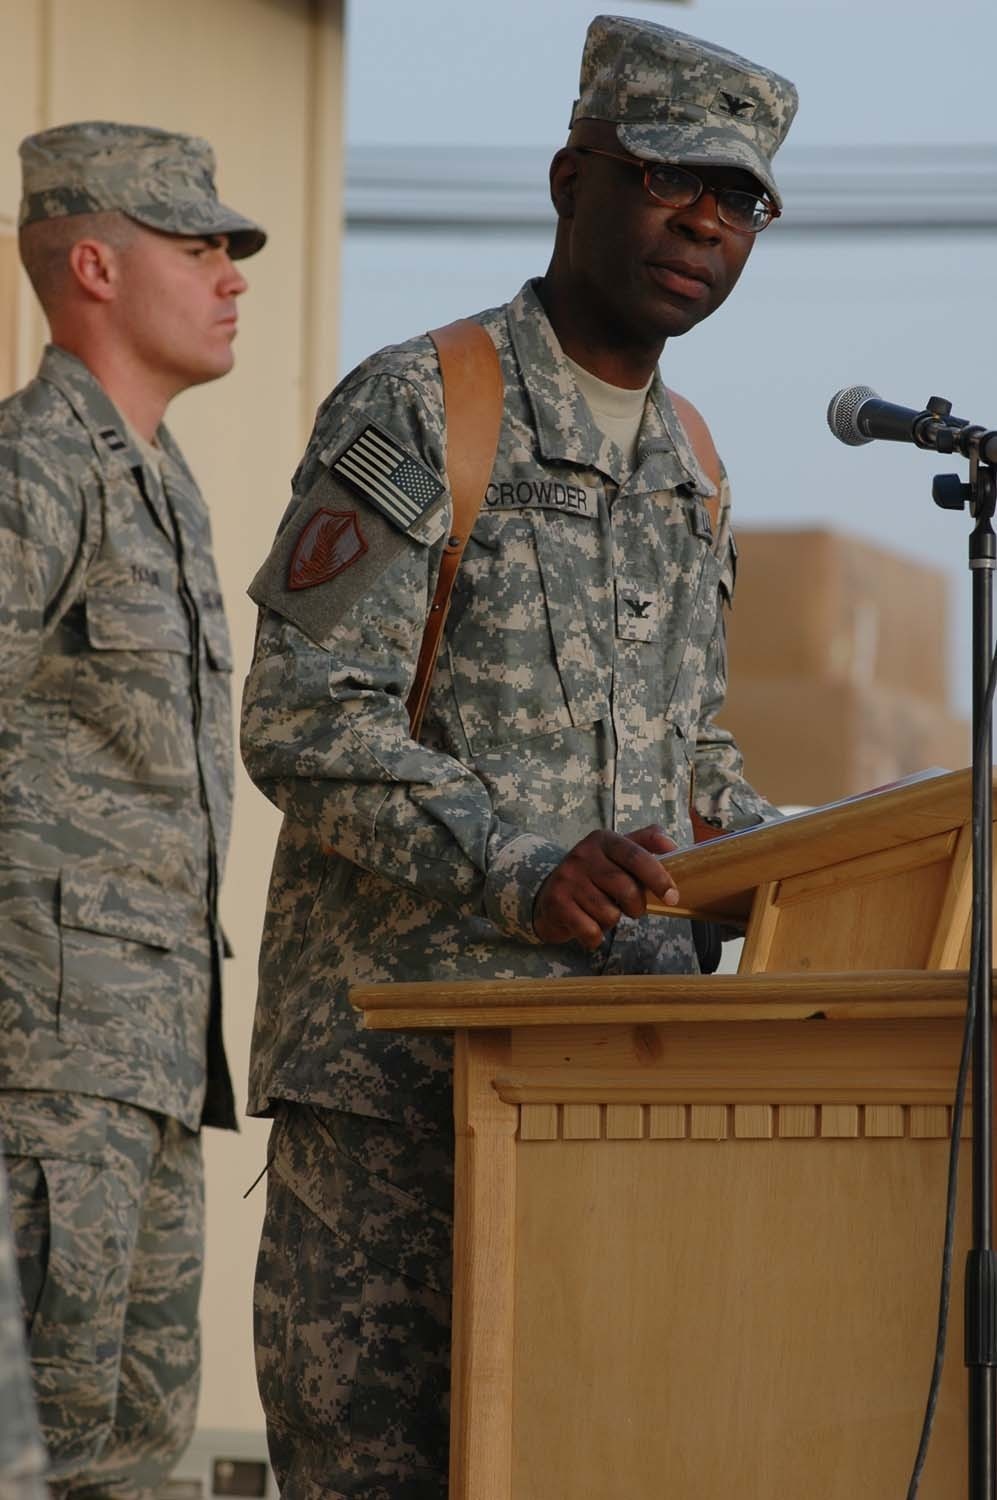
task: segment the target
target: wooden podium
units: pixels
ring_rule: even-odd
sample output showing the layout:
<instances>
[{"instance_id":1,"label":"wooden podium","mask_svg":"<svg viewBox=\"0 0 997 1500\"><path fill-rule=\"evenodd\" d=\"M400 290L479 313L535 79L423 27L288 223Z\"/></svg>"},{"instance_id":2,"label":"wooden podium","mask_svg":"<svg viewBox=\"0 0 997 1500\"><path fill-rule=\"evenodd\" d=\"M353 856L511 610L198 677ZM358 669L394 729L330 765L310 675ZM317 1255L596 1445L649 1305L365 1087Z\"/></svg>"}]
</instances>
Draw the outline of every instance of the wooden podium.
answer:
<instances>
[{"instance_id":1,"label":"wooden podium","mask_svg":"<svg viewBox=\"0 0 997 1500\"><path fill-rule=\"evenodd\" d=\"M457 1034L455 1104L458 1138L451 1500L903 1500L914 1456L933 1358L951 1113L965 1002L970 916L969 771L936 776L713 842L668 859L687 909L747 925L738 975L365 986L352 995L370 1028L452 1028ZM949 1500L965 1491L965 1373L962 1363L962 1266L968 1241L968 1149L963 1164L948 1358L921 1500Z\"/></svg>"}]
</instances>

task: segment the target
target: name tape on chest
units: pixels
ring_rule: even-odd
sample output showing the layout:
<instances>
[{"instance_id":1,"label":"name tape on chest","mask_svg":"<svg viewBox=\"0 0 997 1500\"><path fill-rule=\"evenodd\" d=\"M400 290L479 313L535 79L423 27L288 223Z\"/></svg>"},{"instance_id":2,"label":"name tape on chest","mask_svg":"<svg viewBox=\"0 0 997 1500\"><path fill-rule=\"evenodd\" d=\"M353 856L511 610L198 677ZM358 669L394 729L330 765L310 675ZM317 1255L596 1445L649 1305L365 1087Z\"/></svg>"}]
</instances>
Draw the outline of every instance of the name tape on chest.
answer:
<instances>
[{"instance_id":1,"label":"name tape on chest","mask_svg":"<svg viewBox=\"0 0 997 1500\"><path fill-rule=\"evenodd\" d=\"M492 481L485 490L484 505L485 510L518 510L535 509L553 510L595 517L598 513L599 489L578 484L537 477Z\"/></svg>"},{"instance_id":2,"label":"name tape on chest","mask_svg":"<svg viewBox=\"0 0 997 1500\"><path fill-rule=\"evenodd\" d=\"M332 463L331 469L357 490L396 527L407 532L443 493L444 486L432 471L408 454L383 430L370 423Z\"/></svg>"}]
</instances>

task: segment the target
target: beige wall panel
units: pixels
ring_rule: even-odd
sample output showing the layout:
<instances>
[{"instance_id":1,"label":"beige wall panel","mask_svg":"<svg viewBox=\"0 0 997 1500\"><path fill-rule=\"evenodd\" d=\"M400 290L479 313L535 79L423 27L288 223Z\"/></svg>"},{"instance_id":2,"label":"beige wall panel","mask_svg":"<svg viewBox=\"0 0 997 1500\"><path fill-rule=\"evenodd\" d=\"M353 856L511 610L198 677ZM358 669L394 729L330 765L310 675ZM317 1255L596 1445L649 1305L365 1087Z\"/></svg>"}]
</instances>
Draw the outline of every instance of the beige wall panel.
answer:
<instances>
[{"instance_id":1,"label":"beige wall panel","mask_svg":"<svg viewBox=\"0 0 997 1500\"><path fill-rule=\"evenodd\" d=\"M315 0L316 21L310 78L311 118L309 177L312 187L303 246L305 323L301 391L302 439L310 432L316 408L336 382L337 366L346 158L343 97L345 75L345 0Z\"/></svg>"},{"instance_id":2,"label":"beige wall panel","mask_svg":"<svg viewBox=\"0 0 997 1500\"><path fill-rule=\"evenodd\" d=\"M49 9L48 0L0 0L0 142L0 234L15 234L20 192L20 169L16 146L22 136L46 124L45 65ZM0 390L0 398L29 376L36 362L39 344L44 335L44 323L23 273L18 270L14 281L5 283L3 316L5 323L5 338L14 340L7 352Z\"/></svg>"},{"instance_id":3,"label":"beige wall panel","mask_svg":"<svg viewBox=\"0 0 997 1500\"><path fill-rule=\"evenodd\" d=\"M43 105L41 96L44 23L46 8L42 0L0 0L0 139L4 143L0 155L0 227L15 224L20 192L19 165L15 144L22 136L38 126L43 118Z\"/></svg>"},{"instance_id":4,"label":"beige wall panel","mask_svg":"<svg viewBox=\"0 0 997 1500\"><path fill-rule=\"evenodd\" d=\"M0 223L0 399L11 393L17 384L17 351L19 325L18 306L21 276L15 238Z\"/></svg>"},{"instance_id":5,"label":"beige wall panel","mask_svg":"<svg viewBox=\"0 0 997 1500\"><path fill-rule=\"evenodd\" d=\"M0 0L0 108L5 146L0 163L0 214L14 219L19 190L15 141L31 130L79 118L110 117L203 134L217 150L222 198L261 221L271 236L265 251L245 265L251 288L243 300L236 369L227 379L182 397L168 415L211 507L217 557L235 645L234 689L237 701L251 654L255 613L244 591L269 547L322 385L334 372L342 176L339 72L342 53L342 0L170 0L169 5L130 0ZM251 1284L265 1185L243 1204L242 1193L263 1166L268 1125L250 1120L239 1138L207 1132L208 1247L204 1305L205 1363L200 1425L213 1428L262 1429L251 1356ZM277 816L240 770L232 846L222 898L223 920L238 956L227 965L225 1029L241 1109L244 1103L258 948ZM29 317L23 321L20 379L27 379L38 357L43 325Z\"/></svg>"}]
</instances>

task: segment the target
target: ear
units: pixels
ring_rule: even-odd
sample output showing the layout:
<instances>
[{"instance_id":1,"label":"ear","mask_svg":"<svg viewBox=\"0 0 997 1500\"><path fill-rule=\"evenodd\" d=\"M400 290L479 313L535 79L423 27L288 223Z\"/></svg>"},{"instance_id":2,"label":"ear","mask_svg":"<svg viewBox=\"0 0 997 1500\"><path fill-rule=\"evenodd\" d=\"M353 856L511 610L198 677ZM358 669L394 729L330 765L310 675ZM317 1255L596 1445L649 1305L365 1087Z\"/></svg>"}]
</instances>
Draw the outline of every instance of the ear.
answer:
<instances>
[{"instance_id":1,"label":"ear","mask_svg":"<svg viewBox=\"0 0 997 1500\"><path fill-rule=\"evenodd\" d=\"M88 297L100 302L109 302L115 297L120 276L120 271L117 254L113 248L102 241L91 239L82 239L71 247L68 257L69 269L75 283Z\"/></svg>"},{"instance_id":2,"label":"ear","mask_svg":"<svg viewBox=\"0 0 997 1500\"><path fill-rule=\"evenodd\" d=\"M574 217L575 209L575 196L579 166L579 158L577 152L569 146L562 148L556 153L551 162L549 172L550 197L559 219L570 219Z\"/></svg>"}]
</instances>

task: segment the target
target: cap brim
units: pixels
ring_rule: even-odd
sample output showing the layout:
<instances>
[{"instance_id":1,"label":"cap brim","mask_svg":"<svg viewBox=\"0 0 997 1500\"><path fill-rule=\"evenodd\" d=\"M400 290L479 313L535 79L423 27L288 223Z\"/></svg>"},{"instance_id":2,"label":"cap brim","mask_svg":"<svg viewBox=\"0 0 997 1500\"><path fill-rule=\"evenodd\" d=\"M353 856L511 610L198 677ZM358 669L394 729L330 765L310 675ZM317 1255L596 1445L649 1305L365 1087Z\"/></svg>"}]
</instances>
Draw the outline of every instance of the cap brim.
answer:
<instances>
[{"instance_id":1,"label":"cap brim","mask_svg":"<svg viewBox=\"0 0 997 1500\"><path fill-rule=\"evenodd\" d=\"M720 127L659 122L634 123L621 121L617 126L617 137L621 144L634 155L645 160L659 161L673 165L730 166L742 169L753 175L771 196L777 207L782 208L782 200L768 161L759 149L738 132Z\"/></svg>"},{"instance_id":2,"label":"cap brim","mask_svg":"<svg viewBox=\"0 0 997 1500\"><path fill-rule=\"evenodd\" d=\"M224 235L228 238L230 256L234 260L246 258L258 252L266 244L267 236L262 227L223 204L216 202L209 205L145 205L139 210L126 210L128 217L145 226L168 234L197 237Z\"/></svg>"}]
</instances>

